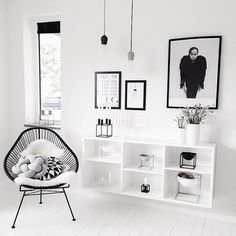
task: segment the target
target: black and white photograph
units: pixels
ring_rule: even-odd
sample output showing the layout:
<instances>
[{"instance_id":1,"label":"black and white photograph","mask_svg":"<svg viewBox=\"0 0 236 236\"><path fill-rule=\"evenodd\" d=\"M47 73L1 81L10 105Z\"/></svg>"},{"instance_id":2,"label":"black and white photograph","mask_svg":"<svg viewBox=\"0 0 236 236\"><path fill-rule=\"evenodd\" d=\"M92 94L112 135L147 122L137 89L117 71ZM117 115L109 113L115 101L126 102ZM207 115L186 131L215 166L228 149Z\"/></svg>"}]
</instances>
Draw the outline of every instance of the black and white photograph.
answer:
<instances>
[{"instance_id":1,"label":"black and white photograph","mask_svg":"<svg viewBox=\"0 0 236 236\"><path fill-rule=\"evenodd\" d=\"M108 106L112 109L120 109L121 107L121 71L105 71L101 72L95 72L95 108Z\"/></svg>"},{"instance_id":2,"label":"black and white photograph","mask_svg":"<svg viewBox=\"0 0 236 236\"><path fill-rule=\"evenodd\" d=\"M145 110L146 108L146 81L144 80L126 80L125 83L125 109L128 110Z\"/></svg>"},{"instance_id":3,"label":"black and white photograph","mask_svg":"<svg viewBox=\"0 0 236 236\"><path fill-rule=\"evenodd\" d=\"M221 44L222 36L208 36L206 37L178 38L169 40L168 75L167 102L167 108L177 108L189 106L190 107L196 104L206 105L213 109L218 109L218 100L219 78L220 68Z\"/></svg>"}]
</instances>

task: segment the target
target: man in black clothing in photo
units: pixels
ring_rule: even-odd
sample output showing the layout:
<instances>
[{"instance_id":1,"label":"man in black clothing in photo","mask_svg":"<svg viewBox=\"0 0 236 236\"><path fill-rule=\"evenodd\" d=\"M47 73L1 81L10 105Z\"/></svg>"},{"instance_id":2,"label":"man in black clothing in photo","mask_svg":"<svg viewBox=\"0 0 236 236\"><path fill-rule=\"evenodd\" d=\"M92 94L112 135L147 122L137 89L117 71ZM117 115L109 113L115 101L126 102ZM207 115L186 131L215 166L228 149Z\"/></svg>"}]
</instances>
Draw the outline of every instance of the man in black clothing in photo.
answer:
<instances>
[{"instance_id":1,"label":"man in black clothing in photo","mask_svg":"<svg viewBox=\"0 0 236 236\"><path fill-rule=\"evenodd\" d=\"M204 81L206 73L207 65L206 58L203 56L199 55L199 51L197 47L193 47L189 49L189 55L183 56L180 63L180 77L181 75L180 89L184 89L184 90L186 94L187 98L196 98L197 92L204 88Z\"/></svg>"}]
</instances>

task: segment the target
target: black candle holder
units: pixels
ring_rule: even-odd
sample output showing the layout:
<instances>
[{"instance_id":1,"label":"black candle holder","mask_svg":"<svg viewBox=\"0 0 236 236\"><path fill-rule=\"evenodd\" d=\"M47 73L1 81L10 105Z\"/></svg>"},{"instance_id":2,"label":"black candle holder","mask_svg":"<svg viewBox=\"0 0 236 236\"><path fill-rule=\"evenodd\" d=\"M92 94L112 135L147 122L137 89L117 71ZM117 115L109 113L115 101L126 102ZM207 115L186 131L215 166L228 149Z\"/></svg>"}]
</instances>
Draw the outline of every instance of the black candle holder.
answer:
<instances>
[{"instance_id":1,"label":"black candle holder","mask_svg":"<svg viewBox=\"0 0 236 236\"><path fill-rule=\"evenodd\" d=\"M141 192L147 193L150 192L150 185L148 184L144 185L146 184L142 184L141 187Z\"/></svg>"},{"instance_id":2,"label":"black candle holder","mask_svg":"<svg viewBox=\"0 0 236 236\"><path fill-rule=\"evenodd\" d=\"M105 119L105 123L103 119L98 119L98 123L96 125L96 137L108 138L113 136L113 126L111 122L111 119Z\"/></svg>"},{"instance_id":3,"label":"black candle holder","mask_svg":"<svg viewBox=\"0 0 236 236\"><path fill-rule=\"evenodd\" d=\"M179 163L180 168L191 169L195 169L196 165L196 161L197 155L196 153L188 152L182 152L180 155L180 165Z\"/></svg>"}]
</instances>

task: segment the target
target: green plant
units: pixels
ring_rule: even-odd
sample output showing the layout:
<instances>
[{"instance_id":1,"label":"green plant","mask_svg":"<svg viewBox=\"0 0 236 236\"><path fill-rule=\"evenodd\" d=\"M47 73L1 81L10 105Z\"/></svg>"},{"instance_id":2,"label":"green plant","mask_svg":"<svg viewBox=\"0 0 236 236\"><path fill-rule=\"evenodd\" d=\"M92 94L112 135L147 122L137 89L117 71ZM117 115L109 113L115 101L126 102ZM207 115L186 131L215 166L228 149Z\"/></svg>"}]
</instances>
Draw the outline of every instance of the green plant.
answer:
<instances>
[{"instance_id":1,"label":"green plant","mask_svg":"<svg viewBox=\"0 0 236 236\"><path fill-rule=\"evenodd\" d=\"M212 113L214 113L213 112L209 110L209 106L203 106L200 104L199 104L192 107L187 107L183 109L182 110L182 114L185 118L187 122L187 123L192 124L199 124L204 123L204 121L206 118L207 114Z\"/></svg>"}]
</instances>

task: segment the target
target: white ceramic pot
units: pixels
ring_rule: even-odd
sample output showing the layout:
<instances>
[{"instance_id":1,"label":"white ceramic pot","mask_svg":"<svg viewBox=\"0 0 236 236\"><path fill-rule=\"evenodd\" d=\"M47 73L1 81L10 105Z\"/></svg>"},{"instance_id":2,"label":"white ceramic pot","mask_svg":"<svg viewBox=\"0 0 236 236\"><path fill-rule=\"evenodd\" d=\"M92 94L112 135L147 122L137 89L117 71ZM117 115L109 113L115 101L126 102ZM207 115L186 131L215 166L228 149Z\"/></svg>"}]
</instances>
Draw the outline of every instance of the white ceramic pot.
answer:
<instances>
[{"instance_id":1,"label":"white ceramic pot","mask_svg":"<svg viewBox=\"0 0 236 236\"><path fill-rule=\"evenodd\" d=\"M177 140L179 144L184 144L186 139L186 129L184 128L178 128Z\"/></svg>"},{"instance_id":2,"label":"white ceramic pot","mask_svg":"<svg viewBox=\"0 0 236 236\"><path fill-rule=\"evenodd\" d=\"M200 140L200 124L188 124L187 127L187 140L188 144L194 145L198 145Z\"/></svg>"}]
</instances>

